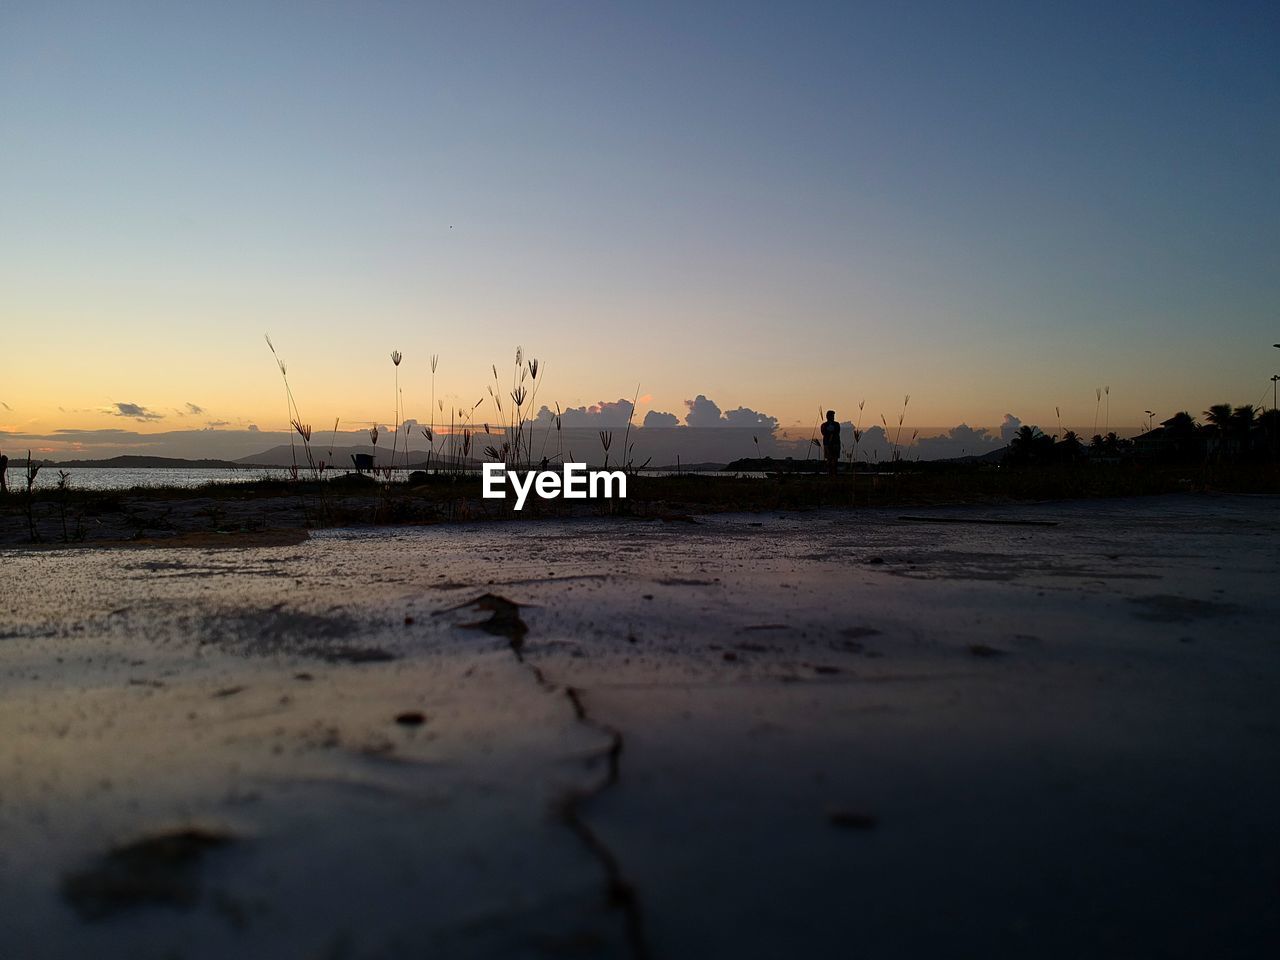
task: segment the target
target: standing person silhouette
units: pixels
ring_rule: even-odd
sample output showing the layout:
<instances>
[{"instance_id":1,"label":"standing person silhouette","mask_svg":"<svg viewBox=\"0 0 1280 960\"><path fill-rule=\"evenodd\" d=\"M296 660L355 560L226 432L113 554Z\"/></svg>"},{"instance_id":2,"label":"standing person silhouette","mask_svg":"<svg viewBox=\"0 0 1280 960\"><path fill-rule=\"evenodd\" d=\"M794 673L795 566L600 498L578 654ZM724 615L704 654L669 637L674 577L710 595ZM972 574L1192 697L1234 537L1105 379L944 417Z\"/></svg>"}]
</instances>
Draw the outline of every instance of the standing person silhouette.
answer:
<instances>
[{"instance_id":1,"label":"standing person silhouette","mask_svg":"<svg viewBox=\"0 0 1280 960\"><path fill-rule=\"evenodd\" d=\"M836 422L834 410L828 410L826 414L826 420L821 426L822 443L829 476L835 477L837 473L838 463L841 450L840 425Z\"/></svg>"}]
</instances>

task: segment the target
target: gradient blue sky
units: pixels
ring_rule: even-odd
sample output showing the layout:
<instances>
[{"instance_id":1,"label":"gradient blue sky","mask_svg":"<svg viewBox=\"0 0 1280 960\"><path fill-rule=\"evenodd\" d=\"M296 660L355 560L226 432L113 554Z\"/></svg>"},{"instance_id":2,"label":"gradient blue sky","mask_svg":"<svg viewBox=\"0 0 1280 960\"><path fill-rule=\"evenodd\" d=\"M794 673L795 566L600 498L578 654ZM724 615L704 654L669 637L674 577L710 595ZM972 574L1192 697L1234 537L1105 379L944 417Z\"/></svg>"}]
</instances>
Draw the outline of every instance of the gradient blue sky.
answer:
<instances>
[{"instance_id":1,"label":"gradient blue sky","mask_svg":"<svg viewBox=\"0 0 1280 960\"><path fill-rule=\"evenodd\" d=\"M643 392L649 407L680 413L696 393L804 423L819 405L895 414L909 392L912 423L994 425L1009 410L1028 422L1090 423L1096 386L1111 385L1114 423L1221 401L1256 402L1280 364L1280 192L1280 5L1256 3L678 3L0 3L0 322L3 328L0 430L122 425L106 411L125 401L164 414L141 429L176 428L175 410L194 402L219 422L284 424L279 382L261 333L269 331L286 359L303 414L318 423L392 419L390 349L401 349L407 413L426 420L428 355L442 356L437 392L470 405L519 342L547 364L542 399L574 405Z\"/></svg>"}]
</instances>

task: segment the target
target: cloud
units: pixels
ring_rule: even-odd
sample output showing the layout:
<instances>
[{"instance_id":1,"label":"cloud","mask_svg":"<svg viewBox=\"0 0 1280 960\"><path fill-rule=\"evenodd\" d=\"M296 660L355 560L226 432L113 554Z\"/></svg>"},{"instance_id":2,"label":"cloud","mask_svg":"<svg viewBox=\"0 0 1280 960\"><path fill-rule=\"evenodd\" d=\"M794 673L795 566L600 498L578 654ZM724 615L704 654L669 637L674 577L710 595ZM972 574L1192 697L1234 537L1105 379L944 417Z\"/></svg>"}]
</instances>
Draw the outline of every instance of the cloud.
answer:
<instances>
[{"instance_id":1,"label":"cloud","mask_svg":"<svg viewBox=\"0 0 1280 960\"><path fill-rule=\"evenodd\" d=\"M6 411L12 411L12 408L6 403L0 400L0 406L3 406Z\"/></svg>"},{"instance_id":2,"label":"cloud","mask_svg":"<svg viewBox=\"0 0 1280 960\"><path fill-rule=\"evenodd\" d=\"M977 456L1000 448L1005 445L1005 440L987 428L974 428L963 423L950 429L944 434L920 438L917 442L915 448L921 459L943 459L964 456Z\"/></svg>"},{"instance_id":3,"label":"cloud","mask_svg":"<svg viewBox=\"0 0 1280 960\"><path fill-rule=\"evenodd\" d=\"M223 420L219 420L215 421L207 421L207 428L215 429L229 426L230 425L229 421Z\"/></svg>"},{"instance_id":4,"label":"cloud","mask_svg":"<svg viewBox=\"0 0 1280 960\"><path fill-rule=\"evenodd\" d=\"M778 428L778 419L745 407L741 407L722 413L718 405L703 394L699 394L694 400L686 400L685 404L688 409L685 421L688 426L698 428L728 427L733 428L751 428L771 434Z\"/></svg>"},{"instance_id":5,"label":"cloud","mask_svg":"<svg viewBox=\"0 0 1280 960\"><path fill-rule=\"evenodd\" d=\"M717 404L709 399L704 394L700 394L693 400L684 400L685 404L688 410L685 419L687 425L691 427L713 427L720 426L721 410Z\"/></svg>"},{"instance_id":6,"label":"cloud","mask_svg":"<svg viewBox=\"0 0 1280 960\"><path fill-rule=\"evenodd\" d=\"M58 437L75 436L80 437L109 439L119 437L135 437L140 436L134 432L118 428L87 429L65 428L53 430L53 435Z\"/></svg>"},{"instance_id":7,"label":"cloud","mask_svg":"<svg viewBox=\"0 0 1280 960\"><path fill-rule=\"evenodd\" d=\"M72 450L76 451L91 448L98 452L108 452L112 455L126 450L152 446L162 438L163 434L144 435L131 430L115 428L82 429L70 428L61 428L48 433L15 433L6 435L11 439L25 443L42 444L40 449L45 452Z\"/></svg>"},{"instance_id":8,"label":"cloud","mask_svg":"<svg viewBox=\"0 0 1280 960\"><path fill-rule=\"evenodd\" d=\"M108 411L111 415L130 418L140 422L145 422L163 419L163 415L149 410L143 406L135 403L121 402L114 402L115 411Z\"/></svg>"},{"instance_id":9,"label":"cloud","mask_svg":"<svg viewBox=\"0 0 1280 960\"><path fill-rule=\"evenodd\" d=\"M200 415L206 412L204 408L196 404L189 402L185 403L186 413L193 415Z\"/></svg>"},{"instance_id":10,"label":"cloud","mask_svg":"<svg viewBox=\"0 0 1280 960\"><path fill-rule=\"evenodd\" d=\"M1007 441L1012 440L1022 425L1022 421L1012 414L1006 413L1000 426L999 433L1002 440Z\"/></svg>"},{"instance_id":11,"label":"cloud","mask_svg":"<svg viewBox=\"0 0 1280 960\"><path fill-rule=\"evenodd\" d=\"M84 429L62 428L47 434L0 434L0 444L7 448L10 441L21 441L23 448L40 446L65 458L69 456L97 458L128 454L146 454L184 458L212 458L235 459L256 453L271 443L288 443L290 437L284 433L258 433L234 429L216 429L203 426L197 429L143 433L133 429L107 428Z\"/></svg>"},{"instance_id":12,"label":"cloud","mask_svg":"<svg viewBox=\"0 0 1280 960\"><path fill-rule=\"evenodd\" d=\"M740 407L734 410L726 411L723 415L724 426L759 429L772 434L777 429L778 419L745 407Z\"/></svg>"},{"instance_id":13,"label":"cloud","mask_svg":"<svg viewBox=\"0 0 1280 960\"><path fill-rule=\"evenodd\" d=\"M621 397L618 401L600 401L594 405L566 408L561 412L562 427L566 429L581 427L599 428L624 427L628 422L632 414L632 402ZM539 411L535 419L540 426L554 425L555 413L544 404Z\"/></svg>"},{"instance_id":14,"label":"cloud","mask_svg":"<svg viewBox=\"0 0 1280 960\"><path fill-rule=\"evenodd\" d=\"M888 455L891 445L887 432L882 425L874 425L863 431L862 438L859 444L859 458L869 456L875 458Z\"/></svg>"},{"instance_id":15,"label":"cloud","mask_svg":"<svg viewBox=\"0 0 1280 960\"><path fill-rule=\"evenodd\" d=\"M654 410L649 410L643 421L643 427L648 428L656 427L663 428L671 428L679 426L679 418L675 415L670 413Z\"/></svg>"}]
</instances>

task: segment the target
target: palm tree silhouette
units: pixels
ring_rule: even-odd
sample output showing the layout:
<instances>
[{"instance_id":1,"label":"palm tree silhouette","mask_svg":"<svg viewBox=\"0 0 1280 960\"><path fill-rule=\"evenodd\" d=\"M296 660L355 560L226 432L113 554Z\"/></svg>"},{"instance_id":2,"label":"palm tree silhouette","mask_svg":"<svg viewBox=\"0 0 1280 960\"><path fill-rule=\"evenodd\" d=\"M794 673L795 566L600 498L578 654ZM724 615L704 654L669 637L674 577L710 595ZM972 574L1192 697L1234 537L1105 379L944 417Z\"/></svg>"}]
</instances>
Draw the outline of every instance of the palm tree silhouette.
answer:
<instances>
[{"instance_id":1,"label":"palm tree silhouette","mask_svg":"<svg viewBox=\"0 0 1280 960\"><path fill-rule=\"evenodd\" d=\"M1247 436L1255 421L1257 411L1253 405L1243 405L1235 407L1231 417L1231 425L1236 431L1238 436Z\"/></svg>"},{"instance_id":2,"label":"palm tree silhouette","mask_svg":"<svg viewBox=\"0 0 1280 960\"><path fill-rule=\"evenodd\" d=\"M1197 424L1187 410L1175 414L1166 424L1168 430L1171 436L1176 440L1188 439L1194 435Z\"/></svg>"},{"instance_id":3,"label":"palm tree silhouette","mask_svg":"<svg viewBox=\"0 0 1280 960\"><path fill-rule=\"evenodd\" d=\"M1168 437L1172 442L1172 453L1175 459L1182 460L1193 456L1197 448L1196 437L1199 426L1188 411L1180 411L1167 421L1163 427Z\"/></svg>"},{"instance_id":4,"label":"palm tree silhouette","mask_svg":"<svg viewBox=\"0 0 1280 960\"><path fill-rule=\"evenodd\" d=\"M1072 430L1067 430L1058 446L1058 450L1062 458L1069 462L1077 460L1084 456L1084 447L1077 433Z\"/></svg>"},{"instance_id":5,"label":"palm tree silhouette","mask_svg":"<svg viewBox=\"0 0 1280 960\"><path fill-rule=\"evenodd\" d=\"M1253 405L1249 404L1236 407L1232 414L1231 425L1233 435L1233 441L1237 454L1247 455L1251 447L1253 427L1256 421L1256 410Z\"/></svg>"},{"instance_id":6,"label":"palm tree silhouette","mask_svg":"<svg viewBox=\"0 0 1280 960\"><path fill-rule=\"evenodd\" d=\"M1209 453L1219 459L1226 455L1232 422L1232 407L1230 403L1213 405L1203 413L1206 419L1206 431L1211 438Z\"/></svg>"},{"instance_id":7,"label":"palm tree silhouette","mask_svg":"<svg viewBox=\"0 0 1280 960\"><path fill-rule=\"evenodd\" d=\"M1044 459L1052 453L1054 440L1034 426L1024 425L1017 432L1011 440L1009 446L1009 457L1011 461L1018 463L1026 463Z\"/></svg>"},{"instance_id":8,"label":"palm tree silhouette","mask_svg":"<svg viewBox=\"0 0 1280 960\"><path fill-rule=\"evenodd\" d=\"M1211 432L1220 436L1226 435L1229 431L1232 419L1233 411L1231 404L1214 404L1203 413Z\"/></svg>"}]
</instances>

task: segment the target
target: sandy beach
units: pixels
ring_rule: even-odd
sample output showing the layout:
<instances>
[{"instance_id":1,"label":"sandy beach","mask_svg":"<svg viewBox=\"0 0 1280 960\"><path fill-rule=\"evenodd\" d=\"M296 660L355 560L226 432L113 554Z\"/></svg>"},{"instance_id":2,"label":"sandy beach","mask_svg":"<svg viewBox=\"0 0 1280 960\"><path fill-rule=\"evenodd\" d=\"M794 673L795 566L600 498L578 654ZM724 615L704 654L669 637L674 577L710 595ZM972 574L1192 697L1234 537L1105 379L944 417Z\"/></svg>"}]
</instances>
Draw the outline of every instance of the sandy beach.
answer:
<instances>
[{"instance_id":1,"label":"sandy beach","mask_svg":"<svg viewBox=\"0 0 1280 960\"><path fill-rule=\"evenodd\" d=\"M1264 956L1280 939L1277 731L1280 501L1268 497L1180 497L934 510L713 515L690 522L575 520L500 525L319 531L305 541L265 546L4 550L5 597L0 618L0 955L7 957L291 957Z\"/></svg>"}]
</instances>

